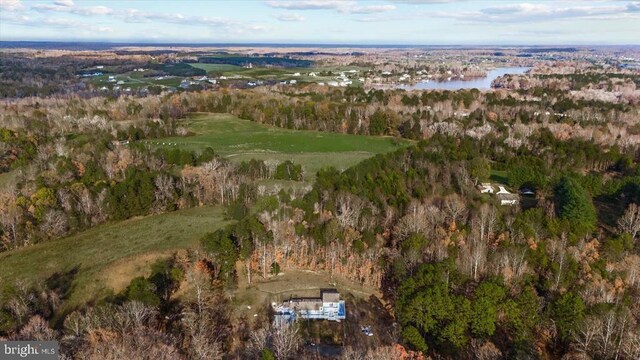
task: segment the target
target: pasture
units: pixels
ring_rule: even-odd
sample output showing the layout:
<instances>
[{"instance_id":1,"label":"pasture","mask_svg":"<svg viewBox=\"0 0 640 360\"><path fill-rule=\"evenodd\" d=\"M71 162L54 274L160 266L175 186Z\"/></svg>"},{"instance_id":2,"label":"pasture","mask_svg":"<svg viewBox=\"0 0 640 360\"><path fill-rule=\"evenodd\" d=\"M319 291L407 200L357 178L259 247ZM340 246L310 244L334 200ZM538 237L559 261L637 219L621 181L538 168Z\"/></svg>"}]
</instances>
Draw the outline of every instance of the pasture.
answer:
<instances>
[{"instance_id":1,"label":"pasture","mask_svg":"<svg viewBox=\"0 0 640 360\"><path fill-rule=\"evenodd\" d=\"M291 68L263 67L245 68L235 65L223 64L189 63L193 67L207 71L209 75L223 75L229 77L237 76L245 79L268 80L295 80L307 82L327 82L333 80L342 72L347 72L350 70L357 70L358 77L362 76L364 72L368 71L368 68L353 66L312 67L308 68ZM323 72L332 72L334 75L319 75ZM315 72L317 76L313 77L307 74ZM300 76L294 76L295 73L300 73ZM354 84L360 83L356 80Z\"/></svg>"},{"instance_id":2,"label":"pasture","mask_svg":"<svg viewBox=\"0 0 640 360\"><path fill-rule=\"evenodd\" d=\"M283 129L237 118L228 114L197 114L185 121L185 126L196 135L184 137L177 137L149 140L145 142L151 146L178 147L184 149L198 151L210 146L219 154L235 162L245 161L251 159L267 160L271 159L280 161L289 160L302 165L305 172L306 180L312 180L319 169L332 166L338 169L346 169L369 157L379 153L387 153L407 146L411 143L406 140L398 140L388 137L380 137L312 131Z\"/></svg>"},{"instance_id":3,"label":"pasture","mask_svg":"<svg viewBox=\"0 0 640 360\"><path fill-rule=\"evenodd\" d=\"M113 292L118 292L128 285L131 279L137 276L148 275L149 267L154 261L168 256L174 251L195 246L203 235L225 225L221 208L203 207L183 210L157 215L134 218L120 222L101 225L88 230L62 239L50 241L11 251L0 254L0 283L22 279L27 280L66 279L69 286L65 308L70 309L90 301L96 301Z\"/></svg>"}]
</instances>

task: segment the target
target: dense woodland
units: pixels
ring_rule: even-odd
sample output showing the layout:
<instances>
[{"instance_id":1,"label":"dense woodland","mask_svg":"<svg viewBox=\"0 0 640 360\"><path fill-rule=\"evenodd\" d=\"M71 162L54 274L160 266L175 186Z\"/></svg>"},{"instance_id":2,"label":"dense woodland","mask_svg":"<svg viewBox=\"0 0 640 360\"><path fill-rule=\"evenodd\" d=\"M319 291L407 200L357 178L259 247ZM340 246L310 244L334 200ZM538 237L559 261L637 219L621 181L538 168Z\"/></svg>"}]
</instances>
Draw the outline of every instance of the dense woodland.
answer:
<instances>
[{"instance_id":1,"label":"dense woodland","mask_svg":"<svg viewBox=\"0 0 640 360\"><path fill-rule=\"evenodd\" d=\"M303 341L296 327L271 328L266 309L255 327L245 319L233 319L231 295L240 277L267 279L281 269L321 270L381 290L399 328L390 342L368 349L345 349L343 358L526 359L636 359L640 357L640 190L638 99L628 94L614 99L584 96L584 88L635 88L638 77L594 75L585 77L540 75L521 79L503 78L498 86L509 90L482 92L476 90L408 92L400 90L329 89L308 85L292 88L267 87L250 90L226 89L141 96L65 96L6 100L0 111L2 141L0 171L16 174L15 182L0 191L0 251L4 252L69 235L106 222L212 204L224 206L231 225L202 237L199 248L175 253L170 259L154 263L150 276L137 277L122 291L94 304L63 313L58 312L71 284L63 277L36 283L4 279L0 295L0 336L10 339L59 339L66 358L97 359L146 358L239 358L286 359L298 356ZM140 140L190 135L180 120L192 112L230 113L249 120L285 128L409 138L415 145L386 155L378 155L342 172L332 168L320 170L310 190L264 193L254 183L259 179L302 180L303 167L288 160L274 166L258 160L234 165L210 149L199 152L153 149ZM498 175L513 189L528 188L536 193L518 207L500 206L495 198L479 194L476 186ZM45 95L25 88L21 94Z\"/></svg>"}]
</instances>

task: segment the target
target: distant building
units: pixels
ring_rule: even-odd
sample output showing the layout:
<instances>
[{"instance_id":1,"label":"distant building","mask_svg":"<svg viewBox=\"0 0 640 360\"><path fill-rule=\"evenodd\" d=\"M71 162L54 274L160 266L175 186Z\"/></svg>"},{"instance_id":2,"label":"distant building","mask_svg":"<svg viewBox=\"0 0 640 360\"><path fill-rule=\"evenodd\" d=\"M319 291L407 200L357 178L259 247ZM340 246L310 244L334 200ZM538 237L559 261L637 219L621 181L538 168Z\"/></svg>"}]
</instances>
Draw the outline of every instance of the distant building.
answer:
<instances>
[{"instance_id":1,"label":"distant building","mask_svg":"<svg viewBox=\"0 0 640 360\"><path fill-rule=\"evenodd\" d=\"M494 193L494 189L492 185L489 183L481 183L479 187L478 187L481 193L488 193L492 194Z\"/></svg>"},{"instance_id":2,"label":"distant building","mask_svg":"<svg viewBox=\"0 0 640 360\"><path fill-rule=\"evenodd\" d=\"M495 192L495 187L490 183L482 183L477 187L479 192L485 194L494 194L499 200L501 205L506 206L513 206L518 204L520 198L518 194L510 193L504 186L500 185L496 185L499 191Z\"/></svg>"},{"instance_id":3,"label":"distant building","mask_svg":"<svg viewBox=\"0 0 640 360\"><path fill-rule=\"evenodd\" d=\"M335 289L322 289L320 293L320 297L298 298L291 298L279 304L273 302L272 306L275 313L274 318L274 324L279 325L288 324L299 319L316 319L323 320L338 321L346 319L346 310L344 300L341 300L339 292Z\"/></svg>"},{"instance_id":4,"label":"distant building","mask_svg":"<svg viewBox=\"0 0 640 360\"><path fill-rule=\"evenodd\" d=\"M500 201L500 204L510 206L517 205L519 201L519 197L517 194L513 194L506 190L504 186L499 186L499 190L496 194L496 195Z\"/></svg>"},{"instance_id":5,"label":"distant building","mask_svg":"<svg viewBox=\"0 0 640 360\"><path fill-rule=\"evenodd\" d=\"M535 196L535 192L532 190L528 188L521 188L520 191L521 194L527 196Z\"/></svg>"}]
</instances>

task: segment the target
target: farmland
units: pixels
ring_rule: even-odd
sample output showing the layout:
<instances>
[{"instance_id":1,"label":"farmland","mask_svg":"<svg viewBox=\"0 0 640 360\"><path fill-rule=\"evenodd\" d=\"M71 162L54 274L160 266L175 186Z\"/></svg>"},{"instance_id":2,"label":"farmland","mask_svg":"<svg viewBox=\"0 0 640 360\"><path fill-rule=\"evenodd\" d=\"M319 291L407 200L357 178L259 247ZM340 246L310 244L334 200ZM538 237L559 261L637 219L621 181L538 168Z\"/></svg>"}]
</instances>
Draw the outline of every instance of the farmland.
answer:
<instances>
[{"instance_id":1,"label":"farmland","mask_svg":"<svg viewBox=\"0 0 640 360\"><path fill-rule=\"evenodd\" d=\"M330 133L315 131L304 131L284 129L261 124L226 114L198 114L184 121L187 128L196 135L184 137L175 137L146 141L153 146L177 147L188 150L201 150L209 146L219 154L235 162L253 159L266 160L271 159L281 161L290 160L297 164L303 165L307 180L311 180L319 169L332 166L338 169L345 169L376 154L390 152L407 146L411 143L406 140L398 140L388 137L378 137Z\"/></svg>"},{"instance_id":2,"label":"farmland","mask_svg":"<svg viewBox=\"0 0 640 360\"><path fill-rule=\"evenodd\" d=\"M71 285L65 306L72 308L90 301L98 300L113 291L120 291L133 277L145 274L150 263L160 258L165 257L175 250L193 247L205 233L213 231L226 223L222 218L222 210L218 208L203 207L138 218L134 218L121 222L102 225L62 239L34 245L29 247L0 254L0 282L20 280L42 280L65 276L71 279Z\"/></svg>"},{"instance_id":3,"label":"farmland","mask_svg":"<svg viewBox=\"0 0 640 360\"><path fill-rule=\"evenodd\" d=\"M295 80L303 82L328 82L336 79L336 76L343 72L349 73L353 76L353 85L358 85L361 83L355 79L363 75L363 73L371 69L355 66L329 66L306 68L285 68L263 67L245 68L240 66L227 64L218 64L190 63L192 67L205 70L209 76L216 76L220 75L228 77L236 77L245 79L264 80ZM316 76L310 76L312 72ZM353 73L354 69L357 72Z\"/></svg>"}]
</instances>

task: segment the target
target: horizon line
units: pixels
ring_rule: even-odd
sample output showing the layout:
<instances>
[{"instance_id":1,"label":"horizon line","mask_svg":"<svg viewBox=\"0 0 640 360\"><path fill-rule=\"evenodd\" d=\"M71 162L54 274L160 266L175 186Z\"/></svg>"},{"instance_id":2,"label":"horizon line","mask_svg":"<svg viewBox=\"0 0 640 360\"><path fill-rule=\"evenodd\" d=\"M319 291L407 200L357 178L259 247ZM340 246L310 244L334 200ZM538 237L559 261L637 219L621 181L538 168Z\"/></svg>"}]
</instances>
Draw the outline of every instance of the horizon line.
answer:
<instances>
[{"instance_id":1,"label":"horizon line","mask_svg":"<svg viewBox=\"0 0 640 360\"><path fill-rule=\"evenodd\" d=\"M313 42L251 42L247 41L211 42L166 41L160 41L156 42L147 40L82 40L0 40L0 44L23 43L62 44L96 44L154 46L198 46L202 47L207 46L266 46L300 47L307 46L338 47L397 47L401 48L406 47L547 47L551 48L572 47L640 47L640 44L546 44L542 43L536 44L518 44L514 43L504 44L493 44L489 43L481 44L425 44L403 43L335 43Z\"/></svg>"}]
</instances>

